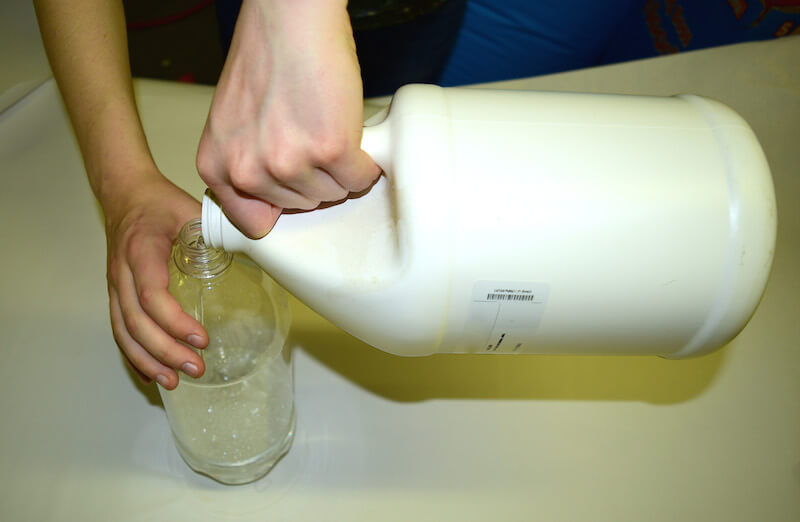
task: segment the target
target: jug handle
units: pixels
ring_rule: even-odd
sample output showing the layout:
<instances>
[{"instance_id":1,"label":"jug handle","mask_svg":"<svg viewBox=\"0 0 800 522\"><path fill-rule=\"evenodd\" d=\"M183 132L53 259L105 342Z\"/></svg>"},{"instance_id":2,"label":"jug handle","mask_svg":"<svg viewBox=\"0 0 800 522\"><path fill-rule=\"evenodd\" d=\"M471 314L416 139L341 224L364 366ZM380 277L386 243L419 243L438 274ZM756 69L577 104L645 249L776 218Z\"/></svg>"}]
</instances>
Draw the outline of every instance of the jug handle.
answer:
<instances>
[{"instance_id":1,"label":"jug handle","mask_svg":"<svg viewBox=\"0 0 800 522\"><path fill-rule=\"evenodd\" d=\"M363 128L361 145L361 149L367 153L383 171L387 175L391 174L389 170L391 166L391 142L390 129L391 123L388 114L388 106L385 109L376 114L368 120Z\"/></svg>"}]
</instances>

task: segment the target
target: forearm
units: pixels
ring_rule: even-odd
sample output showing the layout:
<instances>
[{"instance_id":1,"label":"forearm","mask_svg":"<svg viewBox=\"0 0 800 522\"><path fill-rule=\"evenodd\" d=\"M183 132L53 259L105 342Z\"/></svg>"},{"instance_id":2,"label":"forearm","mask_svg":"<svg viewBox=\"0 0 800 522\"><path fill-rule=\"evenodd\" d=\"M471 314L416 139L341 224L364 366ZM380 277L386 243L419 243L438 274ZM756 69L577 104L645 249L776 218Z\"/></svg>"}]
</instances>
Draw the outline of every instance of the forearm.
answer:
<instances>
[{"instance_id":1,"label":"forearm","mask_svg":"<svg viewBox=\"0 0 800 522\"><path fill-rule=\"evenodd\" d=\"M123 10L120 0L34 0L46 49L79 142L90 183L103 208L106 220L108 293L111 323L114 339L126 359L145 381L155 380L170 390L178 384L177 369L197 378L203 371L202 357L178 341L191 343L195 348L203 348L209 341L202 325L184 312L168 291L168 264L172 243L182 225L199 214L200 206L194 198L167 180L158 170L151 157L137 112L131 83Z\"/></svg>"},{"instance_id":2,"label":"forearm","mask_svg":"<svg viewBox=\"0 0 800 522\"><path fill-rule=\"evenodd\" d=\"M123 195L145 176L156 175L136 108L131 81L123 6L120 0L35 0L34 2L47 54L70 116L81 150L91 187L105 209L112 207L115 200Z\"/></svg>"}]
</instances>

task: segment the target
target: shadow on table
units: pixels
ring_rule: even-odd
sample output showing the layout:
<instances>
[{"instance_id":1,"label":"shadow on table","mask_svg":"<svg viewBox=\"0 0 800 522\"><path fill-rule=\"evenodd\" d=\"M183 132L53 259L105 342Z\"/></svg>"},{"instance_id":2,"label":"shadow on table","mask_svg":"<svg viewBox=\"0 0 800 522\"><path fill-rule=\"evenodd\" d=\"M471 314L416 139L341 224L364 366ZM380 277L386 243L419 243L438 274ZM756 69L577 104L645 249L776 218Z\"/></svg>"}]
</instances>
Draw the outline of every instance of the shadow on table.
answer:
<instances>
[{"instance_id":1,"label":"shadow on table","mask_svg":"<svg viewBox=\"0 0 800 522\"><path fill-rule=\"evenodd\" d=\"M146 384L142 383L138 376L126 365L121 362L133 384L138 390L147 400L150 405L157 406L163 409L163 403L159 393L157 385L154 383ZM182 374L179 373L179 378L183 378Z\"/></svg>"},{"instance_id":2,"label":"shadow on table","mask_svg":"<svg viewBox=\"0 0 800 522\"><path fill-rule=\"evenodd\" d=\"M725 349L695 359L669 360L654 356L586 356L447 354L424 357L400 357L377 350L333 327L315 330L296 329L293 333L293 343L324 365L363 388L391 400L404 402L440 398L485 399L583 400L642 401L657 404L681 403L700 395L710 384L721 367L726 353Z\"/></svg>"}]
</instances>

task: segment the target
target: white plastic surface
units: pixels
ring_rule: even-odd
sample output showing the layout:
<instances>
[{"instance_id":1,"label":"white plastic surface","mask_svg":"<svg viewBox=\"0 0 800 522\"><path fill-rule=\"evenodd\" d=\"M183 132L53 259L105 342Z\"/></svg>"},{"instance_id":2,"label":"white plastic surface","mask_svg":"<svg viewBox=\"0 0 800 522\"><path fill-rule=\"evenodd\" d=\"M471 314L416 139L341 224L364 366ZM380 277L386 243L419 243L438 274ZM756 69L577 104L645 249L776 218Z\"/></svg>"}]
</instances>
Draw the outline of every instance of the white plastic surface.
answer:
<instances>
[{"instance_id":1,"label":"white plastic surface","mask_svg":"<svg viewBox=\"0 0 800 522\"><path fill-rule=\"evenodd\" d=\"M33 4L30 0L1 0L0 5L0 49L2 53L0 57L0 113L7 109L50 77L51 73L40 37Z\"/></svg>"},{"instance_id":2,"label":"white plastic surface","mask_svg":"<svg viewBox=\"0 0 800 522\"><path fill-rule=\"evenodd\" d=\"M695 96L655 97L441 88L414 84L397 92L385 122L366 128L362 145L388 174L369 194L337 206L309 213L283 215L268 236L254 242L237 232L211 198L204 198L204 233L211 244L247 253L296 296L338 326L377 348L399 355L423 355L442 352L539 353L620 353L689 356L717 349L743 329L763 294L773 257L777 216L770 172L759 143L746 123L725 105Z\"/></svg>"}]
</instances>

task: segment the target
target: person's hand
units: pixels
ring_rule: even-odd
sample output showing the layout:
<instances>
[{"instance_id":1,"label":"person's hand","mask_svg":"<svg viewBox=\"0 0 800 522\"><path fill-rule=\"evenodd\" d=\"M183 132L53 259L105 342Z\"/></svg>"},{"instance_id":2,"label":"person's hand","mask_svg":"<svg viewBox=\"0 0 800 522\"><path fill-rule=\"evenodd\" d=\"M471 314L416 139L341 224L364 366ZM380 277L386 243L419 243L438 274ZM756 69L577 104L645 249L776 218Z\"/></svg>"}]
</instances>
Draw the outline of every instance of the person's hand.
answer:
<instances>
[{"instance_id":1,"label":"person's hand","mask_svg":"<svg viewBox=\"0 0 800 522\"><path fill-rule=\"evenodd\" d=\"M198 348L204 348L208 342L207 333L197 320L182 311L181 306L168 291L169 275L168 266L173 242L184 223L200 214L199 202L157 173L142 177L143 181L136 188L105 208L108 257L108 286L111 323L114 339L127 361L145 383L155 380L168 389L174 389L178 383L177 369L193 377L201 376L205 369L202 359L197 353L180 343L178 339Z\"/></svg>"},{"instance_id":2,"label":"person's hand","mask_svg":"<svg viewBox=\"0 0 800 522\"><path fill-rule=\"evenodd\" d=\"M271 229L283 208L310 210L323 201L338 201L353 192L367 188L380 173L380 169L360 147L363 111L361 78L345 0L244 0L228 58L218 85L198 150L197 167L201 177L217 197L230 220L244 233L253 238L262 237Z\"/></svg>"},{"instance_id":3,"label":"person's hand","mask_svg":"<svg viewBox=\"0 0 800 522\"><path fill-rule=\"evenodd\" d=\"M49 61L70 116L92 190L103 207L106 225L108 267L107 276L112 331L117 345L131 366L145 382L155 379L170 390L178 384L177 368L192 376L201 376L205 368L200 356L177 339L202 349L208 342L207 333L197 321L182 311L180 305L168 292L169 271L168 266L172 243L184 223L200 214L199 203L165 179L153 161L135 104L126 45L124 8L121 1L93 0L35 0L34 5Z\"/></svg>"}]
</instances>

